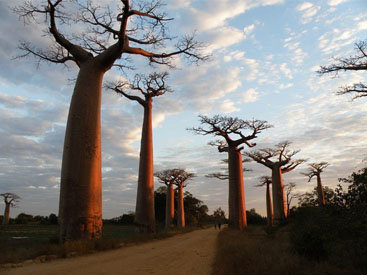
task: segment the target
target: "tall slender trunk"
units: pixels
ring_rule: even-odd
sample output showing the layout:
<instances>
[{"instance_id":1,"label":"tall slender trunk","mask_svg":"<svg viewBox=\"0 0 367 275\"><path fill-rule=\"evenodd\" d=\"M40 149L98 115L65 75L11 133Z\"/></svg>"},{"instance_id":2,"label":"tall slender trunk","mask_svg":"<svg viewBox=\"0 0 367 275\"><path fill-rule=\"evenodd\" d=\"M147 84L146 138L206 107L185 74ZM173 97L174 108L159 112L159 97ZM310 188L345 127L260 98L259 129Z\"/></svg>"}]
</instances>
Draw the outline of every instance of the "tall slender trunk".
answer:
<instances>
[{"instance_id":1,"label":"tall slender trunk","mask_svg":"<svg viewBox=\"0 0 367 275\"><path fill-rule=\"evenodd\" d=\"M167 188L166 197L166 208L165 225L166 229L168 229L172 226L172 222L174 218L174 191L173 184L168 184Z\"/></svg>"},{"instance_id":2,"label":"tall slender trunk","mask_svg":"<svg viewBox=\"0 0 367 275\"><path fill-rule=\"evenodd\" d=\"M323 206L326 204L325 199L324 192L321 180L321 178L320 174L317 174L317 189L319 201L320 205Z\"/></svg>"},{"instance_id":3,"label":"tall slender trunk","mask_svg":"<svg viewBox=\"0 0 367 275\"><path fill-rule=\"evenodd\" d=\"M267 215L267 225L269 226L273 226L273 210L271 197L270 190L270 185L271 184L267 183L266 190L266 197Z\"/></svg>"},{"instance_id":4,"label":"tall slender trunk","mask_svg":"<svg viewBox=\"0 0 367 275\"><path fill-rule=\"evenodd\" d=\"M71 101L66 129L62 162L60 192L59 211L60 237L61 241L85 238L86 239L96 239L100 237L102 232L102 204L101 171L101 142L100 129L101 91L104 72L93 59L82 64L79 72Z\"/></svg>"},{"instance_id":5,"label":"tall slender trunk","mask_svg":"<svg viewBox=\"0 0 367 275\"><path fill-rule=\"evenodd\" d=\"M140 231L145 232L155 232L155 221L154 198L153 162L153 149L152 126L152 99L148 98L144 107L144 117L142 131L140 155L139 170L137 194L135 219L135 223L139 228Z\"/></svg>"},{"instance_id":6,"label":"tall slender trunk","mask_svg":"<svg viewBox=\"0 0 367 275\"><path fill-rule=\"evenodd\" d=\"M236 147L231 147L230 145L228 153L228 159L229 181L229 196L228 200L229 204L229 227L241 230L247 226L246 211L245 207L244 186L243 175L242 162L242 158L241 154Z\"/></svg>"},{"instance_id":7,"label":"tall slender trunk","mask_svg":"<svg viewBox=\"0 0 367 275\"><path fill-rule=\"evenodd\" d=\"M9 223L10 215L10 203L5 203L5 207L3 220L2 223L3 225L7 225Z\"/></svg>"},{"instance_id":8,"label":"tall slender trunk","mask_svg":"<svg viewBox=\"0 0 367 275\"><path fill-rule=\"evenodd\" d=\"M272 188L273 200L274 220L274 224L280 224L285 222L287 215L287 210L283 182L281 168L277 166L275 166L272 170Z\"/></svg>"},{"instance_id":9,"label":"tall slender trunk","mask_svg":"<svg viewBox=\"0 0 367 275\"><path fill-rule=\"evenodd\" d=\"M177 219L178 227L182 229L183 228L185 227L185 221L184 204L183 187L181 183L178 187L178 215Z\"/></svg>"}]
</instances>

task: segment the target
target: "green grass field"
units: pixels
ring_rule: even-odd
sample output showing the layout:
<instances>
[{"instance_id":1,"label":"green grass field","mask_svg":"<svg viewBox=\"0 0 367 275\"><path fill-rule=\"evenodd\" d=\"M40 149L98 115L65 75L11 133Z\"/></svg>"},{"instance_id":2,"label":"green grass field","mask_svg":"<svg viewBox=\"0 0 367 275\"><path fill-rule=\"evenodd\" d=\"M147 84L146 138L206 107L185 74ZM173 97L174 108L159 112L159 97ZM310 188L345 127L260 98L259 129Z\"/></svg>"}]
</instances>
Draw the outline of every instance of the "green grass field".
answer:
<instances>
[{"instance_id":1,"label":"green grass field","mask_svg":"<svg viewBox=\"0 0 367 275\"><path fill-rule=\"evenodd\" d=\"M87 241L70 243L66 245L62 245L58 244L57 225L50 225L28 224L24 225L16 224L17 225L0 226L0 243L1 251L0 264L9 263L15 263L34 258L41 255L56 255L60 257L66 256L67 253L74 251L83 254L91 250L104 250L118 247L121 242L139 242L141 238L135 231L133 226L105 225L103 229L103 239L98 241ZM151 239L153 236L147 236L142 239Z\"/></svg>"}]
</instances>

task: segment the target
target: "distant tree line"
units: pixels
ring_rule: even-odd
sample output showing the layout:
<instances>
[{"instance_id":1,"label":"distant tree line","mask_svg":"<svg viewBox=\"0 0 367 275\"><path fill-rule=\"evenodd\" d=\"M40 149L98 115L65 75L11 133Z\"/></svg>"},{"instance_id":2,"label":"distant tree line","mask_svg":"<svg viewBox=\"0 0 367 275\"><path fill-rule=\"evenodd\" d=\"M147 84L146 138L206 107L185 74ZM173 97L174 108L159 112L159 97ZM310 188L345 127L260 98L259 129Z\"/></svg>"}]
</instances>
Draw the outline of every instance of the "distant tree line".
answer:
<instances>
[{"instance_id":1,"label":"distant tree line","mask_svg":"<svg viewBox=\"0 0 367 275\"><path fill-rule=\"evenodd\" d=\"M57 225L58 223L58 219L57 215L52 213L48 216L44 216L38 215L34 216L29 214L24 213L20 213L17 217L13 219L11 217L9 220L9 224L34 224L53 225ZM0 224L3 220L5 216L0 216Z\"/></svg>"}]
</instances>

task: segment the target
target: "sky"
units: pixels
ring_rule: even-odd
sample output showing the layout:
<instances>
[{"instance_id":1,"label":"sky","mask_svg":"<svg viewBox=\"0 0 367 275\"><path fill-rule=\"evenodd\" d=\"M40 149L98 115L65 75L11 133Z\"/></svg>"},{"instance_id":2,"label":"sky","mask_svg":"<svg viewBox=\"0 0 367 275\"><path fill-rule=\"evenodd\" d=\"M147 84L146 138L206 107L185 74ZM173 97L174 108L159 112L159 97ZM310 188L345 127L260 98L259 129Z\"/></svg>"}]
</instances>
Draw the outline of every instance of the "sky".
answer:
<instances>
[{"instance_id":1,"label":"sky","mask_svg":"<svg viewBox=\"0 0 367 275\"><path fill-rule=\"evenodd\" d=\"M207 144L216 137L195 135L185 129L199 125L198 114L212 116L218 114L248 119L266 120L275 127L258 134L256 149L272 146L284 140L292 141L292 148L301 150L295 157L307 158L309 163L325 161L331 163L322 175L324 185L335 189L339 177L346 177L365 165L367 146L366 130L367 120L367 106L364 98L351 102L351 96L335 96L339 86L364 81L367 72L342 72L336 77L332 75L319 76L316 72L320 66L330 64L333 57L347 57L354 54L354 43L367 38L367 2L363 0L324 0L320 1L273 0L170 0L163 9L174 19L168 25L171 34L178 37L195 32L197 39L206 44L204 52L211 55L210 60L198 65L186 63L182 58L175 59L176 69L159 66L149 67L146 59L136 56L130 57L137 70L125 73L131 78L135 73L145 73L168 70L170 74L168 85L175 91L153 100L154 171L173 168L184 168L198 175L185 188L209 207L209 214L219 207L228 212L228 182L207 178L206 174L220 171L223 166L220 161L227 156ZM13 59L22 53L16 47L24 40L44 49L48 44L42 33L46 27L41 20L38 24L25 25L8 7L22 2L0 0L0 193L13 192L22 198L17 207L11 210L11 218L22 212L34 215L47 215L58 212L60 174L63 143L68 109L78 68L72 65L38 63L32 58ZM103 90L102 107L102 164L103 218L111 218L135 210L139 153L143 112L141 106L107 90ZM244 173L246 209L254 208L265 216L265 188L255 187L262 175L270 175L270 170L255 163L245 163L253 171ZM285 183L296 182L295 193L309 192L316 186L316 182L307 183L308 178L300 174L306 171L308 165L304 164L284 176ZM105 76L105 82L121 78L120 72L112 68ZM118 4L118 0L102 0L99 5ZM0 211L4 210L4 203L0 201ZM155 189L160 186L156 180ZM67 32L67 26L61 30Z\"/></svg>"}]
</instances>

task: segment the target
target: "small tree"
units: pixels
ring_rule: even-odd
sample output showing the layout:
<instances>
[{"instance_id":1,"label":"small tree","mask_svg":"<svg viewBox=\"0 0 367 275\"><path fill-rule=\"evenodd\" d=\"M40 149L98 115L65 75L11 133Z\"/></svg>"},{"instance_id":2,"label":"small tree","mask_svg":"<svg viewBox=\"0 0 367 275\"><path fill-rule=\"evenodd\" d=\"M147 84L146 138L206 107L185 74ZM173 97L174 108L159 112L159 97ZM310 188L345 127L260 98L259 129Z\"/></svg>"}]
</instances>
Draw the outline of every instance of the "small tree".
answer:
<instances>
[{"instance_id":1,"label":"small tree","mask_svg":"<svg viewBox=\"0 0 367 275\"><path fill-rule=\"evenodd\" d=\"M178 195L178 200L177 205L178 203L177 218L177 226L181 229L185 227L185 222L184 203L184 199L183 188L187 186L187 181L191 179L196 176L194 173L191 173L187 172L183 169L176 169L177 176L174 181L174 183L177 187Z\"/></svg>"},{"instance_id":2,"label":"small tree","mask_svg":"<svg viewBox=\"0 0 367 275\"><path fill-rule=\"evenodd\" d=\"M182 173L182 169L169 169L158 172L157 171L154 175L158 178L159 182L166 185L166 198L165 219L165 228L168 229L174 226L173 224L174 214L174 190L173 186L178 176Z\"/></svg>"},{"instance_id":3,"label":"small tree","mask_svg":"<svg viewBox=\"0 0 367 275\"><path fill-rule=\"evenodd\" d=\"M261 187L265 185L266 185L266 199L267 217L267 225L269 226L273 226L273 207L271 197L270 186L272 182L272 181L271 177L267 176L262 176L259 180L259 184L255 185L258 187Z\"/></svg>"},{"instance_id":4,"label":"small tree","mask_svg":"<svg viewBox=\"0 0 367 275\"><path fill-rule=\"evenodd\" d=\"M219 140L209 143L209 145L216 146L219 152L228 152L229 191L229 196L228 200L229 206L229 227L242 230L247 226L243 177L242 158L241 151L243 148L242 144L252 147L256 145L255 143L250 143L249 141L256 138L258 133L271 127L266 121L255 120L247 121L237 118L216 115L211 118L204 116L199 116L201 124L206 126L188 129L195 133L205 135L211 135L223 137L225 140ZM252 132L248 135L244 135L242 132L248 130Z\"/></svg>"},{"instance_id":5,"label":"small tree","mask_svg":"<svg viewBox=\"0 0 367 275\"><path fill-rule=\"evenodd\" d=\"M309 207L320 206L320 204L317 187L315 187L312 191L297 195L298 201L298 206L305 207ZM325 203L328 204L334 204L336 199L336 195L333 189L330 188L326 186L323 189L324 193Z\"/></svg>"},{"instance_id":6,"label":"small tree","mask_svg":"<svg viewBox=\"0 0 367 275\"><path fill-rule=\"evenodd\" d=\"M4 213L4 217L2 223L3 225L7 225L9 223L10 215L10 207L16 207L17 204L21 198L17 195L13 193L2 193L0 196L2 196L4 200L5 206Z\"/></svg>"},{"instance_id":7,"label":"small tree","mask_svg":"<svg viewBox=\"0 0 367 275\"><path fill-rule=\"evenodd\" d=\"M321 174L326 167L328 167L329 164L326 162L322 162L318 163L313 163L309 164L308 172L304 173L300 173L308 177L308 182L310 182L313 177L316 177L317 179L317 189L319 202L321 206L324 206L326 202L325 203L325 198L324 191L321 180Z\"/></svg>"},{"instance_id":8,"label":"small tree","mask_svg":"<svg viewBox=\"0 0 367 275\"><path fill-rule=\"evenodd\" d=\"M45 35L49 40L50 47L46 48L38 48L25 41L21 42L20 47L24 54L19 57L34 56L39 62L43 61L61 64L75 63L79 70L70 105L66 128L61 173L59 213L60 237L62 241L72 239L91 238L98 239L102 233L102 197L101 174L101 127L100 118L102 85L104 74L114 66L123 69L129 67L127 55L131 56L139 55L147 58L150 63L172 66L172 57L182 55L194 62L207 59L198 52L203 45L194 40L194 36L185 36L169 46L164 43L176 40L168 36L166 23L171 20L165 13L161 11L162 5L159 0L149 1L134 1L135 9L129 0L116 1L119 7L100 6L93 1L33 0L13 9L27 24L44 22L46 28ZM72 29L76 25L79 32ZM156 52L159 47L162 53ZM168 46L171 51L166 51Z\"/></svg>"},{"instance_id":9,"label":"small tree","mask_svg":"<svg viewBox=\"0 0 367 275\"><path fill-rule=\"evenodd\" d=\"M199 199L193 196L189 191L185 191L184 194L184 207L185 219L185 223L191 225L201 225L201 222L205 220L207 217L208 207Z\"/></svg>"},{"instance_id":10,"label":"small tree","mask_svg":"<svg viewBox=\"0 0 367 275\"><path fill-rule=\"evenodd\" d=\"M251 152L246 152L245 155L246 155L255 161L267 167L272 170L272 189L273 201L274 219L274 223L277 224L283 223L286 219L287 215L286 199L285 198L283 180L282 175L291 171L295 169L299 165L305 161L304 159L300 159L292 160L292 157L300 151L287 149L291 143L287 141L277 144L274 148L270 148L262 149Z\"/></svg>"},{"instance_id":11,"label":"small tree","mask_svg":"<svg viewBox=\"0 0 367 275\"><path fill-rule=\"evenodd\" d=\"M139 170L135 218L135 223L142 232L155 232L154 194L153 163L153 150L152 117L152 102L154 97L160 96L171 90L166 84L168 73L164 72L165 73L153 73L148 76L140 75L136 75L132 83L122 81L116 84L111 83L107 85L109 89L111 89L129 99L130 100L138 102L144 109L144 117L143 121L140 154ZM128 90L139 93L140 96L129 93Z\"/></svg>"},{"instance_id":12,"label":"small tree","mask_svg":"<svg viewBox=\"0 0 367 275\"><path fill-rule=\"evenodd\" d=\"M287 213L288 217L290 214L290 206L292 202L293 198L297 197L296 196L293 192L296 185L295 183L291 182L291 183L284 185L286 192L287 211Z\"/></svg>"},{"instance_id":13,"label":"small tree","mask_svg":"<svg viewBox=\"0 0 367 275\"><path fill-rule=\"evenodd\" d=\"M330 65L326 66L321 66L317 73L320 75L326 74L333 73L337 75L339 71L367 71L367 40L355 43L355 47L357 52L354 56L351 56L347 58L334 58L334 63ZM338 95L349 94L353 94L353 99L359 98L367 96L367 83L354 83L353 85L340 87L340 89L337 93Z\"/></svg>"}]
</instances>

